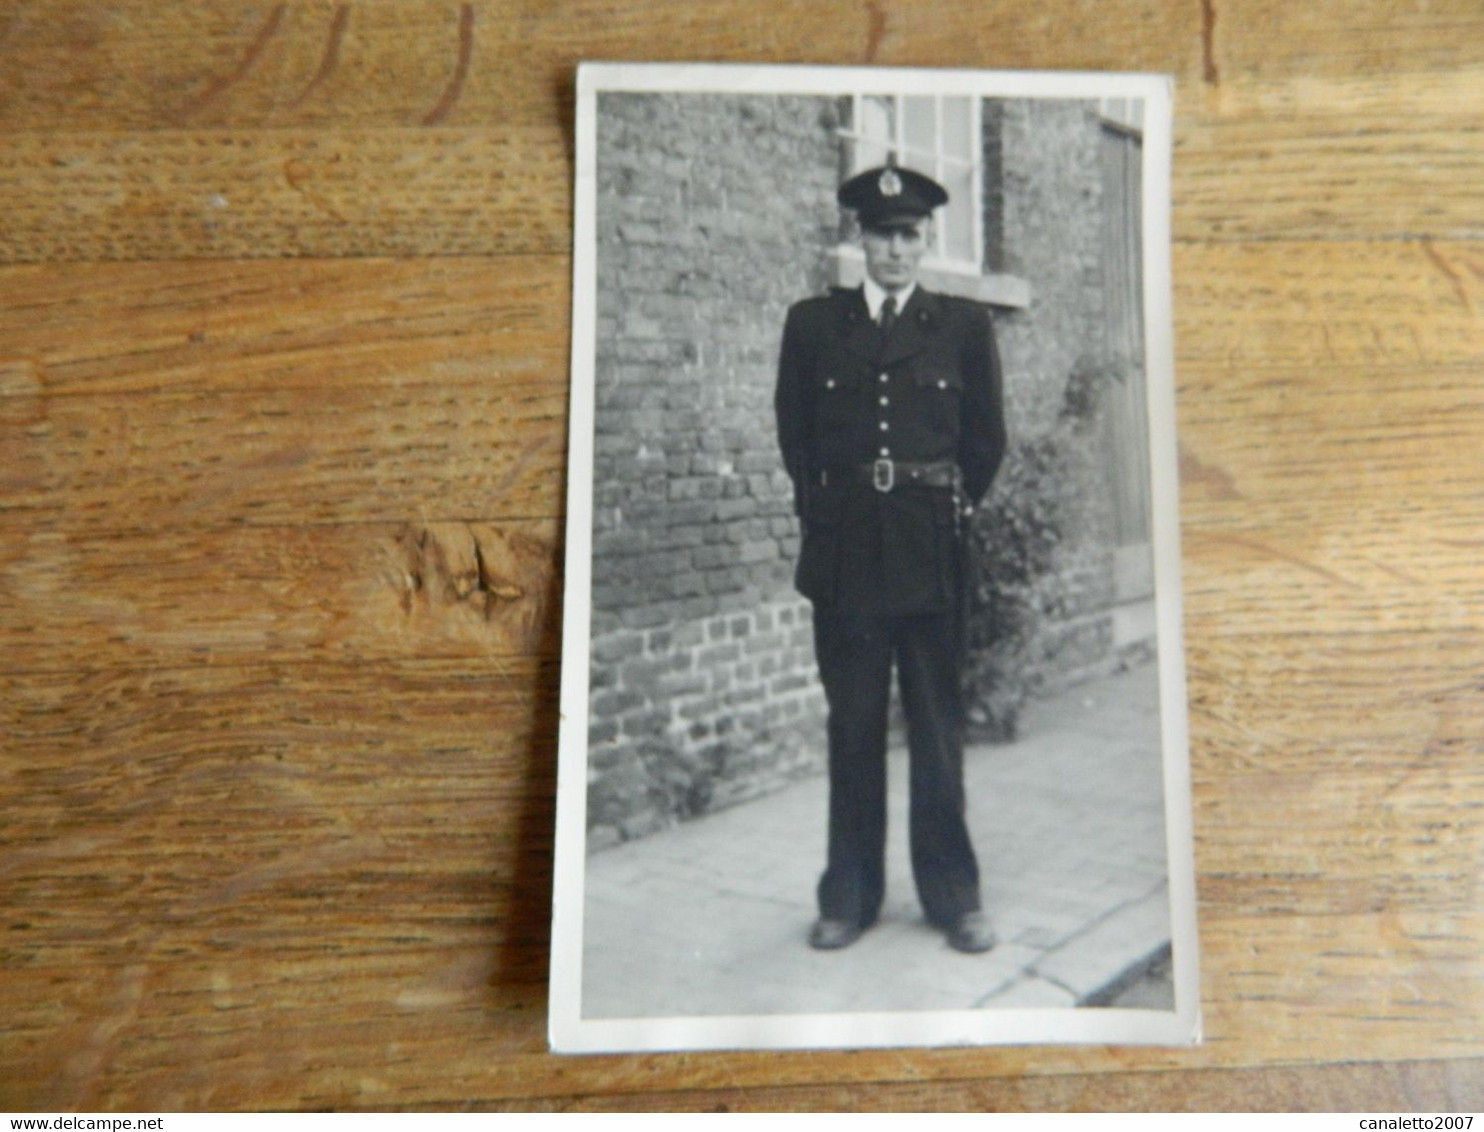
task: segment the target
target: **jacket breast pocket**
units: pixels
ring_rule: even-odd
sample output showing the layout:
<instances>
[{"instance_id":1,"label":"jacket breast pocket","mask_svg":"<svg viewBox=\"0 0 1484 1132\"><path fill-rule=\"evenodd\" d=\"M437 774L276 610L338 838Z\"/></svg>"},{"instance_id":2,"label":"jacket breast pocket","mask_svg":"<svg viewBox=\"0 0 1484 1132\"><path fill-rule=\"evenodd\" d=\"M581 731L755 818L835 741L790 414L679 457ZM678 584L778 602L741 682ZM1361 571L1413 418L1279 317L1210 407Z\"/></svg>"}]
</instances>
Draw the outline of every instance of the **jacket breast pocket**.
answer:
<instances>
[{"instance_id":1,"label":"jacket breast pocket","mask_svg":"<svg viewBox=\"0 0 1484 1132\"><path fill-rule=\"evenodd\" d=\"M814 396L817 417L823 425L833 428L842 428L849 425L856 400L855 394L859 385L859 376L842 370L819 375L815 381Z\"/></svg>"},{"instance_id":2,"label":"jacket breast pocket","mask_svg":"<svg viewBox=\"0 0 1484 1132\"><path fill-rule=\"evenodd\" d=\"M935 430L940 430L951 436L957 436L964 390L962 374L949 369L929 369L915 374L914 382L918 402L922 405L925 416Z\"/></svg>"}]
</instances>

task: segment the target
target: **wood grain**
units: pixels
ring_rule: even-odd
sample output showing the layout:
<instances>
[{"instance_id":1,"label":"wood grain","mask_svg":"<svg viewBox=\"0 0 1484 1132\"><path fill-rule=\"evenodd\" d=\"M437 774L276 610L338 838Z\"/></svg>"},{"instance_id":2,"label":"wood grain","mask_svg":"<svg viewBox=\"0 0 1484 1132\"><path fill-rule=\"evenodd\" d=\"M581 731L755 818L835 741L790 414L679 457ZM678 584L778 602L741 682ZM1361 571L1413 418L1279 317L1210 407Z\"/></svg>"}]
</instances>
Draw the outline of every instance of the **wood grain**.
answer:
<instances>
[{"instance_id":1,"label":"wood grain","mask_svg":"<svg viewBox=\"0 0 1484 1132\"><path fill-rule=\"evenodd\" d=\"M1188 1070L1183 1072L981 1079L955 1082L830 1085L748 1089L742 1088L574 1097L553 1102L463 1106L477 1111L760 1112L1141 1112L1219 1112L1241 1096L1254 1111L1465 1111L1479 1108L1484 1073L1476 1061L1462 1059L1450 1062L1398 1062L1381 1065L1343 1065L1252 1070Z\"/></svg>"},{"instance_id":2,"label":"wood grain","mask_svg":"<svg viewBox=\"0 0 1484 1132\"><path fill-rule=\"evenodd\" d=\"M241 261L175 261L168 265L119 263L0 268L0 292L8 296L0 315L0 397L182 392L207 394L376 389L386 392L420 384L467 390L512 379L566 388L570 260L564 256L492 261L488 259ZM27 411L10 403L12 420Z\"/></svg>"},{"instance_id":3,"label":"wood grain","mask_svg":"<svg viewBox=\"0 0 1484 1132\"><path fill-rule=\"evenodd\" d=\"M388 391L335 385L332 372L323 387L222 394L191 392L153 397L65 397L17 407L22 415L5 482L14 505L33 531L95 519L102 530L230 522L275 523L291 520L352 522L434 510L436 518L553 514L558 504L565 447L561 435L567 391L552 378L497 380L461 388L419 383ZM455 486L435 501L426 500L427 485L457 463L461 474Z\"/></svg>"},{"instance_id":4,"label":"wood grain","mask_svg":"<svg viewBox=\"0 0 1484 1132\"><path fill-rule=\"evenodd\" d=\"M1352 78L1401 72L1455 75L1479 63L1472 42L1480 17L1471 0L1437 0L1424 6L1393 0L1294 6L1267 0L1226 0L1209 4L1156 5L1120 0L1085 10L1046 5L937 5L897 11L834 0L789 0L762 9L739 0L697 6L672 3L616 6L603 0L510 0L231 4L218 0L167 8L141 1L105 6L83 0L22 0L10 5L2 26L8 64L0 80L0 130L111 131L220 126L238 130L264 126L391 127L422 125L447 97L458 73L462 41L470 40L467 70L439 124L454 126L508 125L513 113L557 125L550 102L571 89L572 69L583 59L643 58L653 61L797 61L796 44L807 41L820 59L902 66L1159 71L1194 85L1214 72L1221 81Z\"/></svg>"},{"instance_id":5,"label":"wood grain","mask_svg":"<svg viewBox=\"0 0 1484 1132\"><path fill-rule=\"evenodd\" d=\"M1399 365L1429 370L1477 365L1484 347L1477 322L1484 299L1484 261L1478 242L1449 242L1427 238L1413 241L1256 241L1248 243L1189 243L1175 247L1175 310L1181 411L1201 403L1210 386L1195 384L1222 366L1243 380L1234 386L1260 405L1244 375L1283 369L1324 374Z\"/></svg>"},{"instance_id":6,"label":"wood grain","mask_svg":"<svg viewBox=\"0 0 1484 1132\"><path fill-rule=\"evenodd\" d=\"M80 0L20 0L1 27L12 64L0 88L0 130L56 129L96 131L226 127L237 131L267 126L410 127L423 125L446 102L436 125L503 131L515 121L538 121L549 130L564 129L575 66L584 59L643 59L651 61L798 62L797 46L807 41L820 58L887 65L1156 70L1179 64L1185 78L1199 73L1199 9L1126 0L1099 5L1095 19L1066 20L1064 11L1036 6L933 6L897 11L834 0L786 0L763 8L742 0L723 0L703 6L672 2L620 6L604 0L509 0L235 4L220 0L163 9L144 0L106 6ZM469 59L463 80L455 84L466 40Z\"/></svg>"},{"instance_id":7,"label":"wood grain","mask_svg":"<svg viewBox=\"0 0 1484 1132\"><path fill-rule=\"evenodd\" d=\"M570 127L551 113L563 100L542 89L524 96L517 85L495 118L500 128L447 124L338 127L161 125L129 130L28 129L9 132L0 159L0 189L11 204L0 242L0 262L297 256L562 254L569 251L572 180ZM1181 241L1332 237L1474 239L1484 232L1484 212L1470 187L1484 177L1484 152L1475 126L1484 110L1484 88L1476 71L1313 79L1301 85L1255 80L1181 92L1176 127L1174 236Z\"/></svg>"},{"instance_id":8,"label":"wood grain","mask_svg":"<svg viewBox=\"0 0 1484 1132\"><path fill-rule=\"evenodd\" d=\"M196 537L74 540L41 531L0 548L0 594L10 610L0 630L12 671L54 671L92 664L129 667L197 663L243 663L284 655L350 659L409 655L481 657L545 654L555 651L559 556L555 521L542 519L499 523L418 523L227 527Z\"/></svg>"},{"instance_id":9,"label":"wood grain","mask_svg":"<svg viewBox=\"0 0 1484 1132\"><path fill-rule=\"evenodd\" d=\"M19 1109L398 1108L518 1110L1477 1109L1484 1101L1484 716L1484 589L1477 580L1484 282L1482 14L1473 0L1287 5L1264 0L898 6L797 0L776 5L422 0L229 4L18 0L0 16L0 448L0 909L0 1107ZM552 1058L544 1043L570 279L572 67L582 58L796 61L800 42L825 63L1148 70L1176 76L1175 293L1186 616L1206 1043L1196 1050L1012 1049Z\"/></svg>"},{"instance_id":10,"label":"wood grain","mask_svg":"<svg viewBox=\"0 0 1484 1132\"><path fill-rule=\"evenodd\" d=\"M1422 4L1395 3L1390 0L1367 0L1354 4L1288 5L1277 0L1212 0L1205 24L1216 68L1213 78L1225 81L1250 76L1303 80L1327 76L1429 71L1456 73L1479 65L1473 43L1481 22L1478 7L1469 0L1444 0Z\"/></svg>"},{"instance_id":11,"label":"wood grain","mask_svg":"<svg viewBox=\"0 0 1484 1132\"><path fill-rule=\"evenodd\" d=\"M1313 78L1280 83L1246 81L1199 88L1177 110L1174 234L1177 239L1476 238L1484 232L1484 209L1468 188L1484 149L1474 124L1484 103L1478 68L1444 76L1390 73L1374 78Z\"/></svg>"}]
</instances>

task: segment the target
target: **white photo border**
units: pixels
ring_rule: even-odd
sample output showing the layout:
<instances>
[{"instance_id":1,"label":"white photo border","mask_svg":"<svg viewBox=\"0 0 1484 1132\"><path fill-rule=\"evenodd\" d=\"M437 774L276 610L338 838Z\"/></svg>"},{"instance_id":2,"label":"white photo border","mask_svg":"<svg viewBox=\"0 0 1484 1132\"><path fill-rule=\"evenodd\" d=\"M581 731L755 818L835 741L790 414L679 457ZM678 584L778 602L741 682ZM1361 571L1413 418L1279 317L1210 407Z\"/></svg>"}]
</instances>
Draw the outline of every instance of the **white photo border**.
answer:
<instances>
[{"instance_id":1,"label":"white photo border","mask_svg":"<svg viewBox=\"0 0 1484 1132\"><path fill-rule=\"evenodd\" d=\"M1065 1043L1192 1045L1201 1041L1197 939L1181 596L1172 308L1170 199L1173 80L1164 75L1072 72L1010 72L786 65L583 63L577 75L569 473L548 1039L554 1052L579 1053L746 1049L870 1048ZM719 94L832 95L871 84L910 94L952 94L1005 99L1143 99L1145 108L1142 199L1147 401L1163 771L1175 1010L1164 1012L1099 1007L686 1017L584 1020L581 1013L585 880L595 398L597 203L597 95L602 92L686 92Z\"/></svg>"}]
</instances>

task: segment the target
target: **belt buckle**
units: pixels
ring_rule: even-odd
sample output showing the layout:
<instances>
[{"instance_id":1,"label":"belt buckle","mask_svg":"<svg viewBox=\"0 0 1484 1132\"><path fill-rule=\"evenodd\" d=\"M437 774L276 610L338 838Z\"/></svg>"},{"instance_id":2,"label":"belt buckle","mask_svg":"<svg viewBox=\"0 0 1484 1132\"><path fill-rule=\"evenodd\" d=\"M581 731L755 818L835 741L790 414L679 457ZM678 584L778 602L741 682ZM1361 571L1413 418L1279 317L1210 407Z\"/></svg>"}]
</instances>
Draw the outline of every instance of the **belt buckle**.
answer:
<instances>
[{"instance_id":1,"label":"belt buckle","mask_svg":"<svg viewBox=\"0 0 1484 1132\"><path fill-rule=\"evenodd\" d=\"M893 489L895 481L895 471L893 461L889 458L879 458L872 464L872 485L878 492L887 493Z\"/></svg>"}]
</instances>

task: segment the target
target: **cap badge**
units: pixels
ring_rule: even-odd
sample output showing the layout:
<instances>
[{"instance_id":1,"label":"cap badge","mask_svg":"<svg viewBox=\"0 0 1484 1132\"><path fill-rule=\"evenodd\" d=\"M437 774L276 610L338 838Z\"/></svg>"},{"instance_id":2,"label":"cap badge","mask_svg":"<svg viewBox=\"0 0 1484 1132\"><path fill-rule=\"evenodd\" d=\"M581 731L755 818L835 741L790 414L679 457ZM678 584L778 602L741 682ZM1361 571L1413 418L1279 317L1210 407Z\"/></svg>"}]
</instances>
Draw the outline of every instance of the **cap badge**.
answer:
<instances>
[{"instance_id":1,"label":"cap badge","mask_svg":"<svg viewBox=\"0 0 1484 1132\"><path fill-rule=\"evenodd\" d=\"M888 168L881 175L878 181L878 189L883 197L897 197L902 191L902 181L894 169Z\"/></svg>"}]
</instances>

